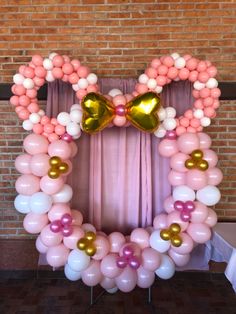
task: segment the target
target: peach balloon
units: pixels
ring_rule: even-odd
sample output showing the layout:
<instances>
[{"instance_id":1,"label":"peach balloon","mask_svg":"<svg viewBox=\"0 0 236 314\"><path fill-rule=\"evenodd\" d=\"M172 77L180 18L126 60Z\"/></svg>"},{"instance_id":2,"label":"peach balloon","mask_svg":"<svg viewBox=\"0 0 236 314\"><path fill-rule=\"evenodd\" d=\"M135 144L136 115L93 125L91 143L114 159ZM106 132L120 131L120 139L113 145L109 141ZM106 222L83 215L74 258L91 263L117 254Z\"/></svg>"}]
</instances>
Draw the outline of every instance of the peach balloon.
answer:
<instances>
[{"instance_id":1,"label":"peach balloon","mask_svg":"<svg viewBox=\"0 0 236 314\"><path fill-rule=\"evenodd\" d=\"M96 252L94 256L93 257L94 260L100 260L104 258L109 252L110 248L110 244L107 238L103 236L99 235L96 235L96 239L95 239L94 243L93 243L96 248Z\"/></svg>"},{"instance_id":2,"label":"peach balloon","mask_svg":"<svg viewBox=\"0 0 236 314\"><path fill-rule=\"evenodd\" d=\"M77 226L73 226L73 230L72 234L68 236L63 238L63 242L66 247L70 249L75 249L77 248L77 244L78 240L79 240L84 237L85 233L82 229Z\"/></svg>"},{"instance_id":3,"label":"peach balloon","mask_svg":"<svg viewBox=\"0 0 236 314\"><path fill-rule=\"evenodd\" d=\"M56 268L60 267L65 265L67 261L70 250L67 248L62 244L59 245L55 246L49 248L46 254L46 258L49 265Z\"/></svg>"},{"instance_id":4,"label":"peach balloon","mask_svg":"<svg viewBox=\"0 0 236 314\"><path fill-rule=\"evenodd\" d=\"M61 232L56 233L51 231L50 226L49 224L42 229L40 237L43 244L49 247L58 245L62 242L63 236Z\"/></svg>"},{"instance_id":5,"label":"peach balloon","mask_svg":"<svg viewBox=\"0 0 236 314\"><path fill-rule=\"evenodd\" d=\"M24 140L23 145L26 152L32 155L44 153L47 153L48 149L48 141L44 136L36 134L29 134Z\"/></svg>"},{"instance_id":6,"label":"peach balloon","mask_svg":"<svg viewBox=\"0 0 236 314\"><path fill-rule=\"evenodd\" d=\"M50 221L51 222L55 220L60 220L61 218L64 214L71 214L71 211L69 205L65 203L55 203L53 205L48 213L48 217Z\"/></svg>"},{"instance_id":7,"label":"peach balloon","mask_svg":"<svg viewBox=\"0 0 236 314\"><path fill-rule=\"evenodd\" d=\"M126 240L123 234L119 232L112 232L108 237L110 244L110 251L114 253L118 253L123 245L125 244Z\"/></svg>"},{"instance_id":8,"label":"peach balloon","mask_svg":"<svg viewBox=\"0 0 236 314\"><path fill-rule=\"evenodd\" d=\"M149 234L145 229L141 228L135 228L131 233L130 237L130 241L135 243L138 244L141 249L143 249L147 247L149 247Z\"/></svg>"},{"instance_id":9,"label":"peach balloon","mask_svg":"<svg viewBox=\"0 0 236 314\"><path fill-rule=\"evenodd\" d=\"M23 174L31 174L30 164L32 156L28 154L22 154L24 155L19 155L15 160L15 167L17 171Z\"/></svg>"},{"instance_id":10,"label":"peach balloon","mask_svg":"<svg viewBox=\"0 0 236 314\"><path fill-rule=\"evenodd\" d=\"M81 226L83 221L83 216L80 211L73 209L71 211L72 221L72 225Z\"/></svg>"},{"instance_id":11,"label":"peach balloon","mask_svg":"<svg viewBox=\"0 0 236 314\"><path fill-rule=\"evenodd\" d=\"M46 226L48 222L48 218L47 214L36 214L32 212L29 212L25 217L23 221L23 226L25 230L29 233L34 234L40 233L42 229Z\"/></svg>"},{"instance_id":12,"label":"peach balloon","mask_svg":"<svg viewBox=\"0 0 236 314\"><path fill-rule=\"evenodd\" d=\"M188 222L184 222L181 218L180 216L180 212L179 212L175 210L176 211L174 211L169 214L167 219L168 225L169 227L172 223L176 223L180 225L181 229L182 232L186 230L189 224Z\"/></svg>"},{"instance_id":13,"label":"peach balloon","mask_svg":"<svg viewBox=\"0 0 236 314\"><path fill-rule=\"evenodd\" d=\"M52 195L57 193L61 190L64 185L64 182L62 178L60 177L55 179L51 179L48 175L46 175L42 177L40 181L40 186L41 190L47 194Z\"/></svg>"},{"instance_id":14,"label":"peach balloon","mask_svg":"<svg viewBox=\"0 0 236 314\"><path fill-rule=\"evenodd\" d=\"M32 195L40 190L40 180L38 177L31 174L24 174L17 179L15 183L15 186L17 193L25 195Z\"/></svg>"}]
</instances>

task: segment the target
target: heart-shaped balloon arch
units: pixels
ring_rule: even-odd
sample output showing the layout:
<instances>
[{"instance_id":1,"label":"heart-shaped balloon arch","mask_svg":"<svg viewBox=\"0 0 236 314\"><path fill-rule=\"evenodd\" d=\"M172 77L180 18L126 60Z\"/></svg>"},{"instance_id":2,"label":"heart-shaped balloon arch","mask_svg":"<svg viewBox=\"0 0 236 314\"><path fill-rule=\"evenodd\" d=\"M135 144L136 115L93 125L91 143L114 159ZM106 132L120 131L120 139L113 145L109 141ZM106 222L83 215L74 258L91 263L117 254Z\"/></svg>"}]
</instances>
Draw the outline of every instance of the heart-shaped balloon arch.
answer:
<instances>
[{"instance_id":1,"label":"heart-shaped balloon arch","mask_svg":"<svg viewBox=\"0 0 236 314\"><path fill-rule=\"evenodd\" d=\"M215 76L218 70L208 61L201 61L189 55L181 56L177 53L152 60L151 64L139 78L133 93L124 95L117 89L111 90L109 94L104 96L100 94L96 75L76 59L71 60L68 56L51 53L48 58L43 58L39 55L34 55L28 66L20 66L19 73L14 75L13 95L10 100L19 118L23 120L23 129L33 132L24 139L23 145L26 153L17 157L15 163L16 169L22 174L16 181L16 189L19 194L15 199L15 207L18 212L25 214L24 227L27 232L39 235L36 241L36 247L40 253L45 253L49 264L53 267L65 266L65 276L72 281L81 279L88 287L100 284L103 288L112 293L119 289L127 293L137 286L144 288L151 287L156 275L163 279L167 279L173 276L176 266L183 266L189 262L191 252L196 244L208 241L211 235L211 228L216 224L217 218L215 212L207 206L212 206L220 201L220 192L216 186L222 181L222 172L216 167L217 155L210 148L212 139L202 131L203 127L210 125L211 118L215 117L215 111L219 104L220 91ZM170 160L171 169L168 178L172 187L172 194L163 203L164 212L156 216L151 227L134 229L128 237L117 231L107 235L88 223L83 223L83 215L77 210L71 209L69 204L73 193L72 189L66 182L66 177L72 170L70 159L74 157L78 149L74 141L81 136L81 130L93 134L112 124L119 126L126 126L130 124L143 131L148 131L163 139L159 146L159 153ZM55 118L48 117L38 104L37 91L46 82L53 82L56 78L66 82L70 82L80 103L72 105L70 113L62 112ZM172 81L188 80L193 83L194 106L177 119L174 107L160 107L159 95L164 86Z\"/></svg>"}]
</instances>

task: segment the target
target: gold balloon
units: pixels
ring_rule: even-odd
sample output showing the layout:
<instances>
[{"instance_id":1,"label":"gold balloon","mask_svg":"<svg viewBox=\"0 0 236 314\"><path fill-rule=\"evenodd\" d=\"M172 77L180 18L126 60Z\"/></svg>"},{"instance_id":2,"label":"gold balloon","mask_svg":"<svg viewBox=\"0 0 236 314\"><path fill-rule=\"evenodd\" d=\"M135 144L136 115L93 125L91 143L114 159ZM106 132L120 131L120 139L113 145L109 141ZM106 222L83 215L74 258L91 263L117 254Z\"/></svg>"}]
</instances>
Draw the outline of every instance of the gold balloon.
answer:
<instances>
[{"instance_id":1,"label":"gold balloon","mask_svg":"<svg viewBox=\"0 0 236 314\"><path fill-rule=\"evenodd\" d=\"M92 256L95 255L96 251L96 247L93 245L88 245L85 250L85 251L88 256Z\"/></svg>"},{"instance_id":2,"label":"gold balloon","mask_svg":"<svg viewBox=\"0 0 236 314\"><path fill-rule=\"evenodd\" d=\"M67 172L69 169L69 167L67 163L63 162L59 165L59 167L58 168L60 173L64 173L63 174Z\"/></svg>"},{"instance_id":3,"label":"gold balloon","mask_svg":"<svg viewBox=\"0 0 236 314\"><path fill-rule=\"evenodd\" d=\"M161 229L160 236L161 238L166 241L170 240L171 236L170 232L168 231L170 230L164 229L162 231Z\"/></svg>"},{"instance_id":4,"label":"gold balloon","mask_svg":"<svg viewBox=\"0 0 236 314\"><path fill-rule=\"evenodd\" d=\"M49 161L50 165L53 166L58 166L61 162L61 161L60 157L56 156L54 156L50 158Z\"/></svg>"},{"instance_id":5,"label":"gold balloon","mask_svg":"<svg viewBox=\"0 0 236 314\"><path fill-rule=\"evenodd\" d=\"M88 245L88 241L84 238L81 238L77 243L77 248L81 250L85 250Z\"/></svg>"},{"instance_id":6,"label":"gold balloon","mask_svg":"<svg viewBox=\"0 0 236 314\"><path fill-rule=\"evenodd\" d=\"M206 160L202 160L198 163L197 164L197 168L202 171L206 171L208 169L209 165L207 161Z\"/></svg>"},{"instance_id":7,"label":"gold balloon","mask_svg":"<svg viewBox=\"0 0 236 314\"><path fill-rule=\"evenodd\" d=\"M203 156L203 152L201 150L197 149L198 150L194 150L191 154L192 159L196 161L202 160Z\"/></svg>"},{"instance_id":8,"label":"gold balloon","mask_svg":"<svg viewBox=\"0 0 236 314\"><path fill-rule=\"evenodd\" d=\"M48 172L48 176L52 179L56 179L59 178L60 173L59 172L57 168L52 167Z\"/></svg>"},{"instance_id":9,"label":"gold balloon","mask_svg":"<svg viewBox=\"0 0 236 314\"><path fill-rule=\"evenodd\" d=\"M154 132L159 126L159 119L157 115L157 113L160 107L160 99L158 95L156 93L152 92L148 92L142 95L139 95L130 101L126 106L127 112L126 117L131 123L131 124L142 131L150 132Z\"/></svg>"},{"instance_id":10,"label":"gold balloon","mask_svg":"<svg viewBox=\"0 0 236 314\"><path fill-rule=\"evenodd\" d=\"M180 233L181 229L180 225L176 223L174 223L170 225L169 229L172 234L175 235L179 233Z\"/></svg>"},{"instance_id":11,"label":"gold balloon","mask_svg":"<svg viewBox=\"0 0 236 314\"><path fill-rule=\"evenodd\" d=\"M115 110L114 106L110 103L108 99L101 95L93 92L86 94L81 103L83 110L82 126L83 130L84 131L88 133L93 134L105 128L113 119L115 114Z\"/></svg>"},{"instance_id":12,"label":"gold balloon","mask_svg":"<svg viewBox=\"0 0 236 314\"><path fill-rule=\"evenodd\" d=\"M96 238L96 234L93 232L92 231L88 231L87 233L86 231L85 238L89 241L94 241Z\"/></svg>"},{"instance_id":13,"label":"gold balloon","mask_svg":"<svg viewBox=\"0 0 236 314\"><path fill-rule=\"evenodd\" d=\"M195 161L192 159L187 159L185 162L185 167L188 169L194 169L195 167Z\"/></svg>"},{"instance_id":14,"label":"gold balloon","mask_svg":"<svg viewBox=\"0 0 236 314\"><path fill-rule=\"evenodd\" d=\"M175 235L173 236L172 236L171 240L171 244L176 247L177 247L181 246L182 242L182 240L180 236L179 235Z\"/></svg>"}]
</instances>

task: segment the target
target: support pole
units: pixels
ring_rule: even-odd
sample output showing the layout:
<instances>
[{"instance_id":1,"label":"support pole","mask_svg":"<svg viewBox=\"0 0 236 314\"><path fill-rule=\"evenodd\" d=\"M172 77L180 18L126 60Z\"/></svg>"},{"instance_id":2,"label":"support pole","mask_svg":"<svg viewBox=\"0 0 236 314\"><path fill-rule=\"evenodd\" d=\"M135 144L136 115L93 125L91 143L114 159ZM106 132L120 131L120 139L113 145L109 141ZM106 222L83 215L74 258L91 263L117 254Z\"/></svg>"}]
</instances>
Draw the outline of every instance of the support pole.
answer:
<instances>
[{"instance_id":1,"label":"support pole","mask_svg":"<svg viewBox=\"0 0 236 314\"><path fill-rule=\"evenodd\" d=\"M150 304L152 301L152 289L150 286L148 289L148 303Z\"/></svg>"},{"instance_id":2,"label":"support pole","mask_svg":"<svg viewBox=\"0 0 236 314\"><path fill-rule=\"evenodd\" d=\"M93 296L93 286L91 286L90 289L90 305L91 307L94 303Z\"/></svg>"}]
</instances>

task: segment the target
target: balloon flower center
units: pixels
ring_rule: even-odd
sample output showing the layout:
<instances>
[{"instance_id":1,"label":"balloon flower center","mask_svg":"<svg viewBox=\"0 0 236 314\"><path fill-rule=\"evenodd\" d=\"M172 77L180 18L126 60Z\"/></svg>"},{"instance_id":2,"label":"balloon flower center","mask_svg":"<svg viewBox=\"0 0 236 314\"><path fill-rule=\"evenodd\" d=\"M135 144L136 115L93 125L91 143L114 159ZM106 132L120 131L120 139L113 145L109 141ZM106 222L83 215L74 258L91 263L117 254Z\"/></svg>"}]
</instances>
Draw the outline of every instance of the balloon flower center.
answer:
<instances>
[{"instance_id":1,"label":"balloon flower center","mask_svg":"<svg viewBox=\"0 0 236 314\"><path fill-rule=\"evenodd\" d=\"M125 105L121 104L119 106L118 104L115 108L115 114L119 116L125 116L126 114L126 110Z\"/></svg>"}]
</instances>

